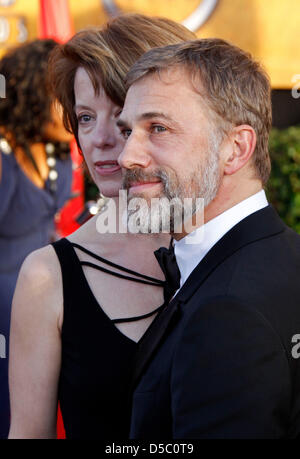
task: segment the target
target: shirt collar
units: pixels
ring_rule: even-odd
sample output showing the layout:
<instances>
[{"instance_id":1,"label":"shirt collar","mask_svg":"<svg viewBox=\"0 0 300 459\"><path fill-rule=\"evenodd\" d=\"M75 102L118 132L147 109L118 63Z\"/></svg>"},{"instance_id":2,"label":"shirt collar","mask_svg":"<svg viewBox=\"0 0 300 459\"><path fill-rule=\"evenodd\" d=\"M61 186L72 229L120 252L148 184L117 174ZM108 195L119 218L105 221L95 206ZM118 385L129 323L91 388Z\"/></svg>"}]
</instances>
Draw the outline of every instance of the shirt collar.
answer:
<instances>
[{"instance_id":1,"label":"shirt collar","mask_svg":"<svg viewBox=\"0 0 300 459\"><path fill-rule=\"evenodd\" d=\"M177 263L181 274L180 287L183 285L191 273L214 245L230 230L241 221L253 213L267 206L268 202L264 190L262 190L239 203L198 228L187 236L178 241L174 240L174 249Z\"/></svg>"}]
</instances>

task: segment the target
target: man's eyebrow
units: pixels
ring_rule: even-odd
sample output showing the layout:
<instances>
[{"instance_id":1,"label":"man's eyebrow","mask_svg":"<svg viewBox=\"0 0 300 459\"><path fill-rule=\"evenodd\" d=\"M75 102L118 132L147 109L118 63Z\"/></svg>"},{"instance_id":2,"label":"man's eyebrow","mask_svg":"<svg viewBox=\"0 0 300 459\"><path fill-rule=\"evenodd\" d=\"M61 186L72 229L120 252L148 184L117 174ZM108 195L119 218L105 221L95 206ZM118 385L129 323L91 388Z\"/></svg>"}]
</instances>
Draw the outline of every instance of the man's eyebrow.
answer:
<instances>
[{"instance_id":1,"label":"man's eyebrow","mask_svg":"<svg viewBox=\"0 0 300 459\"><path fill-rule=\"evenodd\" d=\"M136 120L138 122L154 118L161 118L167 121L171 121L171 118L165 114L161 112L145 112L138 116ZM119 119L117 122L118 127L128 127L129 123L124 119L120 118Z\"/></svg>"}]
</instances>

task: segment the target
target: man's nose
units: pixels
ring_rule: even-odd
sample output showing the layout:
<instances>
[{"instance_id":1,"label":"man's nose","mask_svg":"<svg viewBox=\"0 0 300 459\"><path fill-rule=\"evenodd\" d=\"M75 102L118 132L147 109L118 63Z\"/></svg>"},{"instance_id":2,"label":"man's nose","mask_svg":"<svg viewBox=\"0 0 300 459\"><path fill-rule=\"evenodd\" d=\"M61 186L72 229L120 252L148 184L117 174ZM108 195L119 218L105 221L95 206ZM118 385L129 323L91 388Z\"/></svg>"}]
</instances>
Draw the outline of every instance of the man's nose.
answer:
<instances>
[{"instance_id":1,"label":"man's nose","mask_svg":"<svg viewBox=\"0 0 300 459\"><path fill-rule=\"evenodd\" d=\"M151 156L147 149L146 141L145 141L137 135L132 132L128 139L127 139L123 149L118 159L118 162L121 167L125 169L132 169L137 167L144 168L148 168L151 162Z\"/></svg>"}]
</instances>

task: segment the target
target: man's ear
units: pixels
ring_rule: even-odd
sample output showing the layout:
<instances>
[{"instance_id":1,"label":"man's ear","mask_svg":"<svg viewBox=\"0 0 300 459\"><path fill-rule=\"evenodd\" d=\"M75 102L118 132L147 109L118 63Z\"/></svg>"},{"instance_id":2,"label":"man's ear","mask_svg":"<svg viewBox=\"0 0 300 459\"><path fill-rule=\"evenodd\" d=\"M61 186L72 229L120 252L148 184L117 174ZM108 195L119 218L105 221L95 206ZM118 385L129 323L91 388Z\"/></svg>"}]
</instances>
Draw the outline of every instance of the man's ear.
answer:
<instances>
[{"instance_id":1,"label":"man's ear","mask_svg":"<svg viewBox=\"0 0 300 459\"><path fill-rule=\"evenodd\" d=\"M256 134L254 130L251 126L247 125L239 125L241 126L234 127L229 136L230 138L230 151L226 160L224 164L224 175L232 175L243 167L248 163L252 156L255 149L257 139Z\"/></svg>"}]
</instances>

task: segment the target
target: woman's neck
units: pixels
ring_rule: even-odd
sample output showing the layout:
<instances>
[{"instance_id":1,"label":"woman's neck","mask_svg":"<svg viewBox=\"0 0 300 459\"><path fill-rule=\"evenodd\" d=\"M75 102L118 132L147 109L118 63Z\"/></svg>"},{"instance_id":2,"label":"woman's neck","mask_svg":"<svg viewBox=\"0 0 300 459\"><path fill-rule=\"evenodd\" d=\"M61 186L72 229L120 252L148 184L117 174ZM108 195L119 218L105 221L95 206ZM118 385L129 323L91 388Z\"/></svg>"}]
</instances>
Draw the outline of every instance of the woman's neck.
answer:
<instances>
[{"instance_id":1,"label":"woman's neck","mask_svg":"<svg viewBox=\"0 0 300 459\"><path fill-rule=\"evenodd\" d=\"M128 215L127 200L119 197L112 197L110 198L104 198L106 202L103 207L95 218L96 224L96 229L99 234L105 234L106 240L107 240L111 234L113 241L116 241L116 234L118 235L123 244L133 241L137 243L153 245L153 247L162 246L168 246L170 237L170 235L165 233L151 233L131 232L131 230L128 226Z\"/></svg>"}]
</instances>

